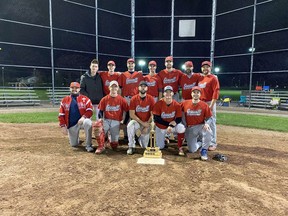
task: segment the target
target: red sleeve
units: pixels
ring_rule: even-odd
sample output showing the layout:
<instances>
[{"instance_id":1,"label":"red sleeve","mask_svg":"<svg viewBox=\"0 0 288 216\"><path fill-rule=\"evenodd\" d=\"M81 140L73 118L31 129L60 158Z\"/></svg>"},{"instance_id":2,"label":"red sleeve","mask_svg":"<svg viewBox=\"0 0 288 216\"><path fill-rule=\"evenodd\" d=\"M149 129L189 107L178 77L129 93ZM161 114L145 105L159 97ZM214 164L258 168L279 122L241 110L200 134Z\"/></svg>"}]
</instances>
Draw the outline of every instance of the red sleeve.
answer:
<instances>
[{"instance_id":1,"label":"red sleeve","mask_svg":"<svg viewBox=\"0 0 288 216\"><path fill-rule=\"evenodd\" d=\"M59 110L58 121L59 119L59 125L62 127L66 125L65 120L65 111L63 105L63 100L65 99L62 99Z\"/></svg>"},{"instance_id":2,"label":"red sleeve","mask_svg":"<svg viewBox=\"0 0 288 216\"><path fill-rule=\"evenodd\" d=\"M150 112L152 112L155 105L155 101L153 97L150 97L150 102L151 100L150 104L151 102Z\"/></svg>"},{"instance_id":3,"label":"red sleeve","mask_svg":"<svg viewBox=\"0 0 288 216\"><path fill-rule=\"evenodd\" d=\"M161 115L161 101L158 101L154 106L152 112L154 115Z\"/></svg>"},{"instance_id":4,"label":"red sleeve","mask_svg":"<svg viewBox=\"0 0 288 216\"><path fill-rule=\"evenodd\" d=\"M215 79L213 79L213 86L212 84L213 90L213 94L212 99L216 99L216 101L219 97L220 91L220 85L217 77L215 75Z\"/></svg>"},{"instance_id":5,"label":"red sleeve","mask_svg":"<svg viewBox=\"0 0 288 216\"><path fill-rule=\"evenodd\" d=\"M130 111L129 110L129 106L125 99L122 97L120 98L122 98L123 110L126 112Z\"/></svg>"},{"instance_id":6,"label":"red sleeve","mask_svg":"<svg viewBox=\"0 0 288 216\"><path fill-rule=\"evenodd\" d=\"M162 82L160 76L157 75L157 80L158 92L162 92L162 88L163 88Z\"/></svg>"},{"instance_id":7,"label":"red sleeve","mask_svg":"<svg viewBox=\"0 0 288 216\"><path fill-rule=\"evenodd\" d=\"M136 108L135 99L136 98L132 97L130 103L129 110L135 110Z\"/></svg>"},{"instance_id":8,"label":"red sleeve","mask_svg":"<svg viewBox=\"0 0 288 216\"><path fill-rule=\"evenodd\" d=\"M99 110L104 111L105 109L105 98L107 97L105 97L101 99L99 105L98 106Z\"/></svg>"},{"instance_id":9,"label":"red sleeve","mask_svg":"<svg viewBox=\"0 0 288 216\"><path fill-rule=\"evenodd\" d=\"M90 99L88 99L88 101L86 105L86 113L85 111L84 115L86 118L91 118L93 114L93 107L92 103Z\"/></svg>"},{"instance_id":10,"label":"red sleeve","mask_svg":"<svg viewBox=\"0 0 288 216\"><path fill-rule=\"evenodd\" d=\"M176 118L181 117L182 117L182 113L181 106L180 104L176 102Z\"/></svg>"},{"instance_id":11,"label":"red sleeve","mask_svg":"<svg viewBox=\"0 0 288 216\"><path fill-rule=\"evenodd\" d=\"M118 81L118 83L120 87L123 87L123 83L124 75L123 73L119 76Z\"/></svg>"}]
</instances>

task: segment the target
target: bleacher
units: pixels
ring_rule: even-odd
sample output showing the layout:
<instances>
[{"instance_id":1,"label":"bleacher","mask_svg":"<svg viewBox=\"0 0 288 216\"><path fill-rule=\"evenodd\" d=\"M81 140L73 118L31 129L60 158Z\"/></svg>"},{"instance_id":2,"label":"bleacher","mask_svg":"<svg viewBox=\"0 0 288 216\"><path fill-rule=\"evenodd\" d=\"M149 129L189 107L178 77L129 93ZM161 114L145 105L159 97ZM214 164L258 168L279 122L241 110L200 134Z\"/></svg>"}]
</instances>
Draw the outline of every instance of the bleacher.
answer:
<instances>
[{"instance_id":1,"label":"bleacher","mask_svg":"<svg viewBox=\"0 0 288 216\"><path fill-rule=\"evenodd\" d=\"M246 95L246 105L248 106L250 102L250 106L253 107L264 108L271 109L275 109L288 110L288 91L266 91L255 90L251 91L251 99L250 101L249 91L242 91L242 95ZM279 101L279 103L274 103L275 101Z\"/></svg>"},{"instance_id":2,"label":"bleacher","mask_svg":"<svg viewBox=\"0 0 288 216\"><path fill-rule=\"evenodd\" d=\"M65 96L70 95L70 91L69 88L54 88L54 104L60 104L61 101ZM53 93L52 88L48 88L50 89L47 89L46 93L51 103L53 103Z\"/></svg>"},{"instance_id":3,"label":"bleacher","mask_svg":"<svg viewBox=\"0 0 288 216\"><path fill-rule=\"evenodd\" d=\"M10 88L11 89L7 88L3 89L0 89L0 107L4 107L21 106L35 106L40 105L40 101L39 98L36 94L35 90L34 90L31 88L22 88L18 89Z\"/></svg>"}]
</instances>

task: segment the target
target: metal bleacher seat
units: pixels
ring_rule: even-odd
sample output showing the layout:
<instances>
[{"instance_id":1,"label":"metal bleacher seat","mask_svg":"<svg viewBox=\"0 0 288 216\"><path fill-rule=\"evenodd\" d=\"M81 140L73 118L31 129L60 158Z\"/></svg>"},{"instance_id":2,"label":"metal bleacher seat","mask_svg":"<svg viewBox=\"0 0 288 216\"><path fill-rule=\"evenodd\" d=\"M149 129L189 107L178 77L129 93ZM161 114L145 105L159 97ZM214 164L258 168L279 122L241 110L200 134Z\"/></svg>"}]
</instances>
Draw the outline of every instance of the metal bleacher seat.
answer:
<instances>
[{"instance_id":1,"label":"metal bleacher seat","mask_svg":"<svg viewBox=\"0 0 288 216\"><path fill-rule=\"evenodd\" d=\"M4 89L0 89L0 107L4 107L21 106L35 106L40 105L40 101L38 96L36 94L35 90L28 88L16 89L6 88Z\"/></svg>"},{"instance_id":2,"label":"metal bleacher seat","mask_svg":"<svg viewBox=\"0 0 288 216\"><path fill-rule=\"evenodd\" d=\"M61 100L66 96L70 94L69 88L55 88L54 91L54 104L60 104ZM46 93L51 103L53 103L53 92L51 88L50 88L48 89L47 89Z\"/></svg>"}]
</instances>

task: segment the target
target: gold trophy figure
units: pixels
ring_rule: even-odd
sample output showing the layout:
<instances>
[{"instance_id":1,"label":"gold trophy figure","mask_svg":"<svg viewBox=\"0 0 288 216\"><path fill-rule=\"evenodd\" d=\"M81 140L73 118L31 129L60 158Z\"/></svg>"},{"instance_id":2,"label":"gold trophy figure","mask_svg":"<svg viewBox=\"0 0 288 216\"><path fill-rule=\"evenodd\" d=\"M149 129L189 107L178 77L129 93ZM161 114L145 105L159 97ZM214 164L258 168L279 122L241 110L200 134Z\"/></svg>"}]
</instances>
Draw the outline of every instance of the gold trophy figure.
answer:
<instances>
[{"instance_id":1,"label":"gold trophy figure","mask_svg":"<svg viewBox=\"0 0 288 216\"><path fill-rule=\"evenodd\" d=\"M154 121L151 122L150 139L150 147L146 147L146 149L143 154L144 158L162 158L162 153L160 149L156 145L156 136L155 132L154 128L155 130L155 125Z\"/></svg>"}]
</instances>

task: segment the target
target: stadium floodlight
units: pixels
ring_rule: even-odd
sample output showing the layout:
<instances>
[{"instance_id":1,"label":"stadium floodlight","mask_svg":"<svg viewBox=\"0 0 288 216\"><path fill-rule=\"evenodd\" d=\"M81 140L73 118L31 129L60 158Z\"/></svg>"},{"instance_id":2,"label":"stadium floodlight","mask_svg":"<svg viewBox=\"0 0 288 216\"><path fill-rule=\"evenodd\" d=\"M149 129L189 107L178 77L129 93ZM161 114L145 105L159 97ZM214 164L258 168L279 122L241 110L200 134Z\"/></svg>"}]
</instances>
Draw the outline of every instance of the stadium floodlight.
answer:
<instances>
[{"instance_id":1,"label":"stadium floodlight","mask_svg":"<svg viewBox=\"0 0 288 216\"><path fill-rule=\"evenodd\" d=\"M143 60L140 60L139 59L138 64L141 68L141 72L143 70L143 66L147 65L145 64L147 63Z\"/></svg>"},{"instance_id":2,"label":"stadium floodlight","mask_svg":"<svg viewBox=\"0 0 288 216\"><path fill-rule=\"evenodd\" d=\"M186 67L184 63L181 67L183 70L186 70Z\"/></svg>"},{"instance_id":3,"label":"stadium floodlight","mask_svg":"<svg viewBox=\"0 0 288 216\"><path fill-rule=\"evenodd\" d=\"M255 49L255 48L250 47L249 50L249 52L252 52L253 51L254 53Z\"/></svg>"},{"instance_id":4,"label":"stadium floodlight","mask_svg":"<svg viewBox=\"0 0 288 216\"><path fill-rule=\"evenodd\" d=\"M220 72L220 68L219 67L215 67L214 69L215 73L216 73Z\"/></svg>"}]
</instances>

